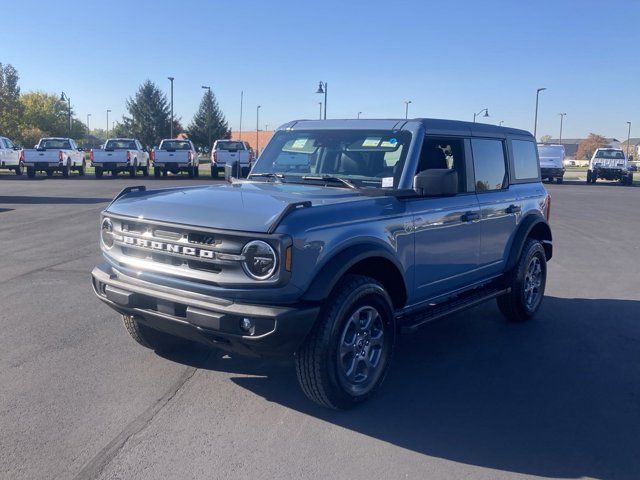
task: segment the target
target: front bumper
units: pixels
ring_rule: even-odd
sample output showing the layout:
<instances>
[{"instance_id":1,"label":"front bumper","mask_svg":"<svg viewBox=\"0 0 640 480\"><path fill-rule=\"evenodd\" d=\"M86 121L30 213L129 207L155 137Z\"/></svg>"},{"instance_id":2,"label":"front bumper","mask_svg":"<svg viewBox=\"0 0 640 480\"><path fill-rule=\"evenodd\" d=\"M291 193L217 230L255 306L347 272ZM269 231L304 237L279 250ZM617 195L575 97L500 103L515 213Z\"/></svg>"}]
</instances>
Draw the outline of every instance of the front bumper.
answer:
<instances>
[{"instance_id":1,"label":"front bumper","mask_svg":"<svg viewBox=\"0 0 640 480\"><path fill-rule=\"evenodd\" d=\"M619 180L622 178L627 176L632 173L625 169L620 168L600 167L594 167L593 171L597 178L609 180Z\"/></svg>"},{"instance_id":2,"label":"front bumper","mask_svg":"<svg viewBox=\"0 0 640 480\"><path fill-rule=\"evenodd\" d=\"M94 290L99 299L121 314L133 315L142 323L152 328L174 335L221 348L225 350L241 354L267 357L288 356L295 352L310 330L318 315L320 307L314 304L300 304L281 306L274 306L238 303L225 299L153 284L124 275L107 264L101 264L92 270L92 282ZM245 318L250 319L255 327L251 333L242 330L239 323Z\"/></svg>"},{"instance_id":3,"label":"front bumper","mask_svg":"<svg viewBox=\"0 0 640 480\"><path fill-rule=\"evenodd\" d=\"M555 168L547 167L541 167L541 177L544 178L561 178L564 176L565 170L564 168L560 168L554 167Z\"/></svg>"}]
</instances>

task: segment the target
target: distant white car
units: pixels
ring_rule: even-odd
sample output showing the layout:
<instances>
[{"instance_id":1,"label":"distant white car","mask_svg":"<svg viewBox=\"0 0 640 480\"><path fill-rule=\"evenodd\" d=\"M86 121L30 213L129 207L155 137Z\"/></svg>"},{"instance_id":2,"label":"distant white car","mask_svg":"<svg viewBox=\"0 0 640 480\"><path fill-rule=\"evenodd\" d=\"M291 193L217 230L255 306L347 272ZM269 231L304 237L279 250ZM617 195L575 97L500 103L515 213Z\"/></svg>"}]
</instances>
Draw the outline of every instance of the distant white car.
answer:
<instances>
[{"instance_id":1,"label":"distant white car","mask_svg":"<svg viewBox=\"0 0 640 480\"><path fill-rule=\"evenodd\" d=\"M0 169L6 169L13 170L18 175L22 175L24 170L23 157L23 151L21 147L14 145L12 141L5 137L0 137Z\"/></svg>"},{"instance_id":2,"label":"distant white car","mask_svg":"<svg viewBox=\"0 0 640 480\"><path fill-rule=\"evenodd\" d=\"M68 178L72 170L76 170L82 177L85 173L86 169L86 162L84 156L83 149L78 147L73 139L60 137L48 137L41 139L34 149L26 149L23 154L24 164L27 169L27 176L31 178L35 177L37 171L42 171L46 172L47 176L52 176L55 171L61 172L63 177Z\"/></svg>"},{"instance_id":3,"label":"distant white car","mask_svg":"<svg viewBox=\"0 0 640 480\"><path fill-rule=\"evenodd\" d=\"M538 149L541 173L541 177L543 181L546 179L550 181L556 180L557 183L562 183L565 170L564 166L565 150L564 145L554 144L538 144Z\"/></svg>"},{"instance_id":4,"label":"distant white car","mask_svg":"<svg viewBox=\"0 0 640 480\"><path fill-rule=\"evenodd\" d=\"M631 186L633 183L633 172L629 165L628 161L623 150L614 148L598 148L594 153L589 163L589 168L587 172L587 183L595 183L597 179L614 180L618 180L621 184Z\"/></svg>"},{"instance_id":5,"label":"distant white car","mask_svg":"<svg viewBox=\"0 0 640 480\"><path fill-rule=\"evenodd\" d=\"M90 155L91 163L95 170L95 176L100 179L105 171L111 172L112 176L117 176L118 172L127 172L133 178L139 170L146 177L149 173L149 155L137 139L125 138L113 138L107 140L101 149L91 150Z\"/></svg>"},{"instance_id":6,"label":"distant white car","mask_svg":"<svg viewBox=\"0 0 640 480\"><path fill-rule=\"evenodd\" d=\"M166 176L168 172L176 174L182 171L186 171L190 177L199 177L199 158L196 150L192 142L186 139L163 139L158 147L152 151L152 159L154 167L154 175L157 179L161 175Z\"/></svg>"},{"instance_id":7,"label":"distant white car","mask_svg":"<svg viewBox=\"0 0 640 480\"><path fill-rule=\"evenodd\" d=\"M248 174L254 159L254 155L253 151L247 142L241 141L224 139L226 140L217 140L213 145L211 157L211 173L212 177L217 178L222 170L223 171L226 164L234 162L239 162L241 170L241 174L243 177Z\"/></svg>"}]
</instances>

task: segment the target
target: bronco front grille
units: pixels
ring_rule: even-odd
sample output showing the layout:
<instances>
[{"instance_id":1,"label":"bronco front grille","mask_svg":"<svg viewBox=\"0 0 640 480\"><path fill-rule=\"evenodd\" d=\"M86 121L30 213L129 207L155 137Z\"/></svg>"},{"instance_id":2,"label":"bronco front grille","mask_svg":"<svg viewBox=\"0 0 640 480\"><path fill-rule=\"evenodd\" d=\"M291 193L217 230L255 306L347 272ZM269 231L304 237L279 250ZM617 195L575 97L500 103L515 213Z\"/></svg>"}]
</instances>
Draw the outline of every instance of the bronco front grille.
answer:
<instances>
[{"instance_id":1,"label":"bronco front grille","mask_svg":"<svg viewBox=\"0 0 640 480\"><path fill-rule=\"evenodd\" d=\"M197 231L178 226L156 225L151 222L112 219L114 244L107 254L120 263L138 269L155 271L202 281L217 283L224 279L232 282L241 280L246 278L242 270L241 262L244 258L241 253L245 240L229 234L221 234Z\"/></svg>"}]
</instances>

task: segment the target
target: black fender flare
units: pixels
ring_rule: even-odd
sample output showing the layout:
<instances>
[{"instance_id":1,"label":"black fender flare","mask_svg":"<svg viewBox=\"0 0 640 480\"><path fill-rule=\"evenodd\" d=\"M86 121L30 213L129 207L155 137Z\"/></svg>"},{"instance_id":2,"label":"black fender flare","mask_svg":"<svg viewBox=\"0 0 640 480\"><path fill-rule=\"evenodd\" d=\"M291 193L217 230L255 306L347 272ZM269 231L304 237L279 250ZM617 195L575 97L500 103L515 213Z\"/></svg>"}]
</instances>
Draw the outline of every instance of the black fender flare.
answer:
<instances>
[{"instance_id":1,"label":"black fender flare","mask_svg":"<svg viewBox=\"0 0 640 480\"><path fill-rule=\"evenodd\" d=\"M532 214L527 216L521 221L510 248L505 270L507 272L514 268L520 257L526 240L530 235L534 229L539 229L541 238L538 238L543 245L547 259L548 261L552 256L552 237L550 228L545 218L537 214Z\"/></svg>"},{"instance_id":2,"label":"black fender flare","mask_svg":"<svg viewBox=\"0 0 640 480\"><path fill-rule=\"evenodd\" d=\"M320 302L327 298L337 283L344 274L356 264L368 258L380 257L391 262L400 273L403 279L404 285L404 291L408 292L406 281L402 275L403 269L395 256L380 246L370 243L365 243L351 246L342 250L329 259L315 276L303 295L302 300L313 302Z\"/></svg>"}]
</instances>

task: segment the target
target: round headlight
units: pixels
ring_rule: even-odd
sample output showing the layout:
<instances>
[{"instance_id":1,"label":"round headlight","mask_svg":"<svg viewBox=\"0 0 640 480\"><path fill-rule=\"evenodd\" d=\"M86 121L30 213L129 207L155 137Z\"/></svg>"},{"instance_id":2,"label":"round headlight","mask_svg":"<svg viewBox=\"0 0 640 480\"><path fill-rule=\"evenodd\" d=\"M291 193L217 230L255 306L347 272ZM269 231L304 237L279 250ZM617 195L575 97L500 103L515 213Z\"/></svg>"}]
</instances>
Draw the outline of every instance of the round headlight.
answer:
<instances>
[{"instance_id":1,"label":"round headlight","mask_svg":"<svg viewBox=\"0 0 640 480\"><path fill-rule=\"evenodd\" d=\"M268 243L258 240L249 242L245 245L242 251L244 258L242 262L243 268L246 274L252 278L258 280L265 280L272 276L276 270L277 266L277 257L275 251Z\"/></svg>"},{"instance_id":2,"label":"round headlight","mask_svg":"<svg viewBox=\"0 0 640 480\"><path fill-rule=\"evenodd\" d=\"M109 218L104 218L101 225L101 236L102 242L106 249L110 249L114 246L113 229L113 224Z\"/></svg>"}]
</instances>

